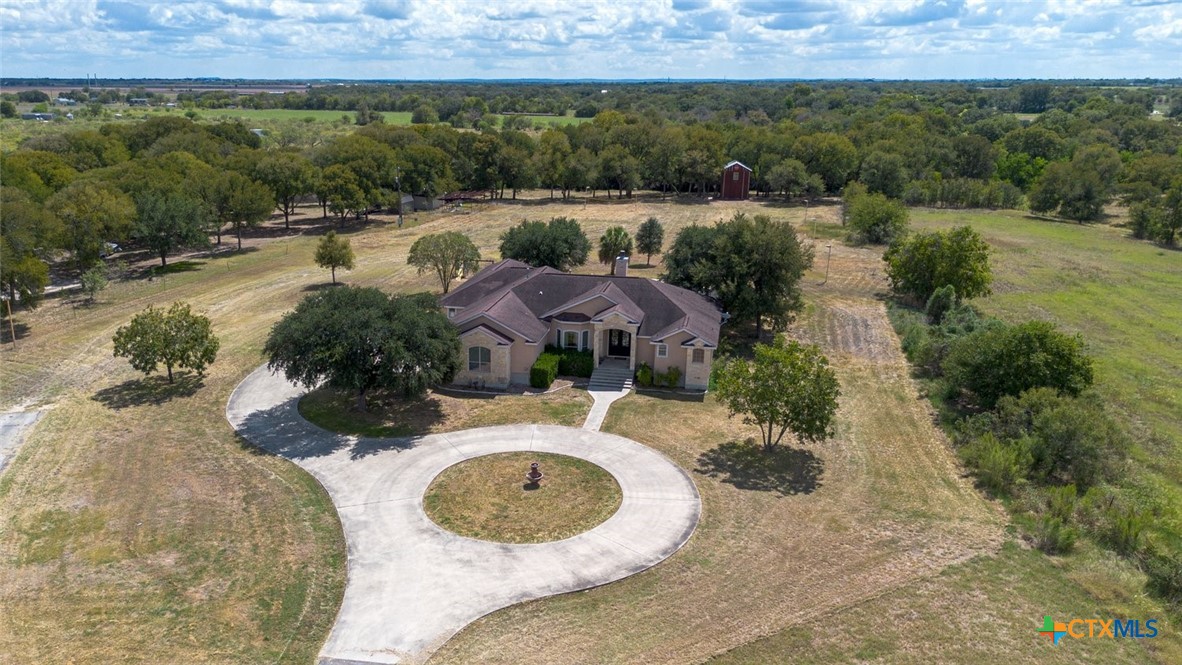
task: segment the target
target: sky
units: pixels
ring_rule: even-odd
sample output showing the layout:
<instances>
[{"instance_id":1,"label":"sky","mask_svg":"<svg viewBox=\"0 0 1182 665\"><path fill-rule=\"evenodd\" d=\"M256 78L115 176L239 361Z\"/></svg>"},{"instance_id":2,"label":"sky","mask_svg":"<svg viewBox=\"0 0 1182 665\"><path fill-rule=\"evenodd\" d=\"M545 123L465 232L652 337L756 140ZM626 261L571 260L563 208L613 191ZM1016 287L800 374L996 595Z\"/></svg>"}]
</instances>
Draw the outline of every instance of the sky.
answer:
<instances>
[{"instance_id":1,"label":"sky","mask_svg":"<svg viewBox=\"0 0 1182 665\"><path fill-rule=\"evenodd\" d=\"M877 78L881 79L1076 78L1166 78L1182 76L1182 2L1093 0L1008 1L976 0L612 0L175 0L167 3L132 0L0 0L0 76L13 77L183 78L346 79L654 79Z\"/></svg>"}]
</instances>

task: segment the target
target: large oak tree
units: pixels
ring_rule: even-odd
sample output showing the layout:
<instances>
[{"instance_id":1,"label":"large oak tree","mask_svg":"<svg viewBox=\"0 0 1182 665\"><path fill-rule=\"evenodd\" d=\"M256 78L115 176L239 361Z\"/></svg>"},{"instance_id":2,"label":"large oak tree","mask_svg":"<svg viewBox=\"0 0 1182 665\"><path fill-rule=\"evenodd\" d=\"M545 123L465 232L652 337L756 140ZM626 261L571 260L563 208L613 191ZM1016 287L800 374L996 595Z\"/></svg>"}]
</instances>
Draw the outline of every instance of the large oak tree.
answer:
<instances>
[{"instance_id":1,"label":"large oak tree","mask_svg":"<svg viewBox=\"0 0 1182 665\"><path fill-rule=\"evenodd\" d=\"M308 296L273 327L264 348L270 369L283 371L287 379L312 388L324 383L333 388L356 392L358 409L366 410L366 395L374 389L389 389L406 396L422 395L432 385L451 382L461 366L461 344L456 329L441 311L434 296L426 293L390 296L375 288L338 287Z\"/></svg>"}]
</instances>

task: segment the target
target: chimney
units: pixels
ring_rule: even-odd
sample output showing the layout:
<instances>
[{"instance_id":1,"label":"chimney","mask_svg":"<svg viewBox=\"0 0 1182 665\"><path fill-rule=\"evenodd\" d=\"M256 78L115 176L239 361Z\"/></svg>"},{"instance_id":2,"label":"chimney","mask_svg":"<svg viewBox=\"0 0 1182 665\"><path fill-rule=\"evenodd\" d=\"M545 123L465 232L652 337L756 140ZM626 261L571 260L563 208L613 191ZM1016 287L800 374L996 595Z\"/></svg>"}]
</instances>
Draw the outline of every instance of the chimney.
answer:
<instances>
[{"instance_id":1,"label":"chimney","mask_svg":"<svg viewBox=\"0 0 1182 665\"><path fill-rule=\"evenodd\" d=\"M615 276L624 277L628 277L628 272L629 258L627 254L621 252L619 256L615 260L613 274Z\"/></svg>"}]
</instances>

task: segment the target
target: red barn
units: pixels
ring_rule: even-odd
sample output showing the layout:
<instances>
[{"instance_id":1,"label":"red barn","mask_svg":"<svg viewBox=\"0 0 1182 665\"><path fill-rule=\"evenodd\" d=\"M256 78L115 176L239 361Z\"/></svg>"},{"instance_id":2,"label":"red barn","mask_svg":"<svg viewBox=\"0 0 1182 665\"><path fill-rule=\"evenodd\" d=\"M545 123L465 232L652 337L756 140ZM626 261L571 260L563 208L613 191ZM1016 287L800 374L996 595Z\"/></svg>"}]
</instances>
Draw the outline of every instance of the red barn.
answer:
<instances>
[{"instance_id":1,"label":"red barn","mask_svg":"<svg viewBox=\"0 0 1182 665\"><path fill-rule=\"evenodd\" d=\"M748 198L752 169L738 161L730 161L724 168L720 198L726 200L744 200Z\"/></svg>"}]
</instances>

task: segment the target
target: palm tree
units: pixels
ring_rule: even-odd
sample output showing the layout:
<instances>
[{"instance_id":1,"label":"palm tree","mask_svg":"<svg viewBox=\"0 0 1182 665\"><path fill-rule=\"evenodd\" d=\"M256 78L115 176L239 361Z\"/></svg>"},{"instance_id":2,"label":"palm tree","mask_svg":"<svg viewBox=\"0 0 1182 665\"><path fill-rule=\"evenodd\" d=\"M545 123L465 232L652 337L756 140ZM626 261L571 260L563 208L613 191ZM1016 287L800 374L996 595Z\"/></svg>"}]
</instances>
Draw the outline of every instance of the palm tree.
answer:
<instances>
[{"instance_id":1,"label":"palm tree","mask_svg":"<svg viewBox=\"0 0 1182 665\"><path fill-rule=\"evenodd\" d=\"M614 261L621 254L631 254L633 247L633 239L622 226L616 226L607 229L605 233L601 236L598 255L599 261L609 267L608 274L613 274L615 266Z\"/></svg>"}]
</instances>

